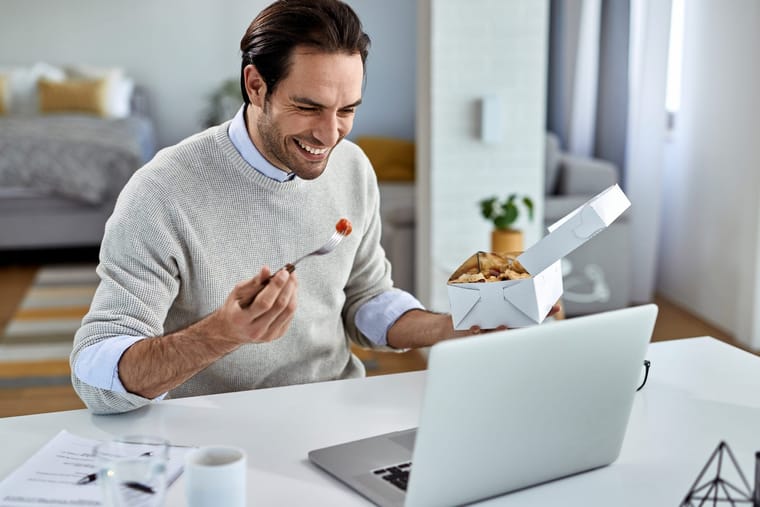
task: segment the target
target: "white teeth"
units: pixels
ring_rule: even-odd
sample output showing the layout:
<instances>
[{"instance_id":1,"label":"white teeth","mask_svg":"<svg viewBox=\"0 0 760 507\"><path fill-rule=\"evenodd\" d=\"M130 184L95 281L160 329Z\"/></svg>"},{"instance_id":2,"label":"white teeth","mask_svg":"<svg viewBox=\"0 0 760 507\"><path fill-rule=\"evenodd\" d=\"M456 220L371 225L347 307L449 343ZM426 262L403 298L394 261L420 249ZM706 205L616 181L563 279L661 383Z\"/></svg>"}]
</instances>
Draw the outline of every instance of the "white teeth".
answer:
<instances>
[{"instance_id":1,"label":"white teeth","mask_svg":"<svg viewBox=\"0 0 760 507\"><path fill-rule=\"evenodd\" d=\"M307 151L308 152L315 155L320 155L325 153L329 150L326 148L319 149L308 146L302 143L298 140L296 140L300 147Z\"/></svg>"}]
</instances>

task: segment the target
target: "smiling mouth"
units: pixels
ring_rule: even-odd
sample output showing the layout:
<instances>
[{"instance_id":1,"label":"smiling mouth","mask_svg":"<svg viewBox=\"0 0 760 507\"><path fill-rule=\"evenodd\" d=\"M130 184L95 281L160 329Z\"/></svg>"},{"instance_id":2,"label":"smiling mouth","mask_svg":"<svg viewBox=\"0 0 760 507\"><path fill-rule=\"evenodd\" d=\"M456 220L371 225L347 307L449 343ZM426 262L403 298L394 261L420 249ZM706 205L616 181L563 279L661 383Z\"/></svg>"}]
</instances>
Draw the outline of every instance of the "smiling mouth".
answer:
<instances>
[{"instance_id":1,"label":"smiling mouth","mask_svg":"<svg viewBox=\"0 0 760 507\"><path fill-rule=\"evenodd\" d=\"M317 155L315 156L323 155L328 152L329 148L317 148L306 145L299 140L296 140L297 145L303 150L312 155Z\"/></svg>"}]
</instances>

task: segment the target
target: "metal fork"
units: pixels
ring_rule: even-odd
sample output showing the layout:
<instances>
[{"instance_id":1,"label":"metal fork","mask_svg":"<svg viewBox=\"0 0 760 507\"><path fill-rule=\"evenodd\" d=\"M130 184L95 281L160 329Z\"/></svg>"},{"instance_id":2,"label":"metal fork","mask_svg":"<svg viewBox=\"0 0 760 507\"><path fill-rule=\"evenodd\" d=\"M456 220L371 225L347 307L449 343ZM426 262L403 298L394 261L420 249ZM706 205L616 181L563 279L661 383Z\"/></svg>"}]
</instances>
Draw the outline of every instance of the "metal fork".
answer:
<instances>
[{"instance_id":1,"label":"metal fork","mask_svg":"<svg viewBox=\"0 0 760 507\"><path fill-rule=\"evenodd\" d=\"M345 234L337 231L333 233L333 234L323 246L299 258L293 262L287 264L281 268L287 270L290 274L294 271L297 264L306 258L312 256L318 256L327 254L333 251L345 236ZM273 274L270 279L275 275Z\"/></svg>"},{"instance_id":2,"label":"metal fork","mask_svg":"<svg viewBox=\"0 0 760 507\"><path fill-rule=\"evenodd\" d=\"M312 256L319 256L327 254L334 250L346 235L347 234L337 231L328 239L328 241L319 248L299 258L293 262L287 264L272 274L268 279L264 280L258 290L248 298L244 300L239 300L239 305L243 308L250 306L260 290L269 283L270 280L281 270L287 270L290 274L294 271L297 264L306 258Z\"/></svg>"}]
</instances>

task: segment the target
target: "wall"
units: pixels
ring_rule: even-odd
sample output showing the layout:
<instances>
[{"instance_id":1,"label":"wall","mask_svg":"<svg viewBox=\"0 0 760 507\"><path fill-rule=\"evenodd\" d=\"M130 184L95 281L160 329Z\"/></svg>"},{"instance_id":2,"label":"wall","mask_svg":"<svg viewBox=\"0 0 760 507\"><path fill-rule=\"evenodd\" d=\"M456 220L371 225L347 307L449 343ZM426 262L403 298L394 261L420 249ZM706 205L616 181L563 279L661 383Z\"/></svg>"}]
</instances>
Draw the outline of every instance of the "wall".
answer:
<instances>
[{"instance_id":1,"label":"wall","mask_svg":"<svg viewBox=\"0 0 760 507\"><path fill-rule=\"evenodd\" d=\"M418 178L417 211L418 230L417 279L418 295L432 310L448 311L446 280L458 265L476 251L489 249L491 225L481 218L477 204L480 199L496 194L503 196L512 192L529 194L534 198L538 214L532 223L522 223L526 230L526 247L540 238L543 216L543 169L548 23L548 2L533 0L421 0L418 18L419 38L417 161ZM489 144L480 140L478 102L485 95L495 95L501 99L502 130L497 143Z\"/></svg>"},{"instance_id":2,"label":"wall","mask_svg":"<svg viewBox=\"0 0 760 507\"><path fill-rule=\"evenodd\" d=\"M744 343L760 350L760 248L758 244L760 224L760 153L758 149L760 106L760 61L756 55L760 42L760 3L754 0L735 0L731 2L714 2L710 0L691 0L685 4L683 83L682 105L676 120L676 128L667 151L658 283L659 292L735 336Z\"/></svg>"},{"instance_id":3,"label":"wall","mask_svg":"<svg viewBox=\"0 0 760 507\"><path fill-rule=\"evenodd\" d=\"M93 0L4 0L0 26L0 66L45 61L54 64L84 63L102 66L121 66L147 89L156 120L160 145L171 144L199 130L207 98L222 80L239 75L239 41L254 16L268 4L269 0L159 0L135 0L128 2ZM410 139L414 138L415 90L415 43L416 5L410 0L349 0L361 18L373 42L368 63L368 80L364 98L352 137L363 134L388 135Z\"/></svg>"}]
</instances>

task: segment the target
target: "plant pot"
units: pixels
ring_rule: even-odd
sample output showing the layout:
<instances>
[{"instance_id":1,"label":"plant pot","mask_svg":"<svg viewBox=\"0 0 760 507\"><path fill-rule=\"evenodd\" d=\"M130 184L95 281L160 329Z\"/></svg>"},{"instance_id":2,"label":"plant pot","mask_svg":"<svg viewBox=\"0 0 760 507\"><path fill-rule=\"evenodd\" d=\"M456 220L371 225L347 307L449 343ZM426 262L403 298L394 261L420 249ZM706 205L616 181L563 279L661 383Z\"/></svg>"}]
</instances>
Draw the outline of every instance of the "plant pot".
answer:
<instances>
[{"instance_id":1,"label":"plant pot","mask_svg":"<svg viewBox=\"0 0 760 507\"><path fill-rule=\"evenodd\" d=\"M495 253L517 252L521 252L524 250L523 243L523 233L521 230L509 229L493 229L491 235L491 251Z\"/></svg>"}]
</instances>

